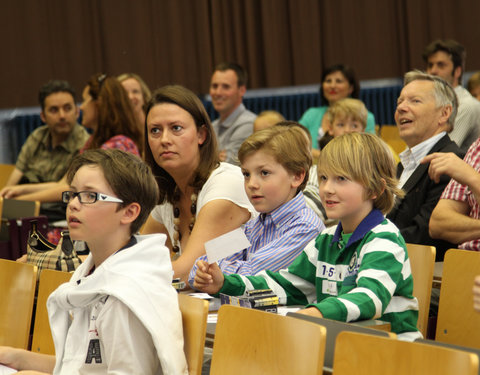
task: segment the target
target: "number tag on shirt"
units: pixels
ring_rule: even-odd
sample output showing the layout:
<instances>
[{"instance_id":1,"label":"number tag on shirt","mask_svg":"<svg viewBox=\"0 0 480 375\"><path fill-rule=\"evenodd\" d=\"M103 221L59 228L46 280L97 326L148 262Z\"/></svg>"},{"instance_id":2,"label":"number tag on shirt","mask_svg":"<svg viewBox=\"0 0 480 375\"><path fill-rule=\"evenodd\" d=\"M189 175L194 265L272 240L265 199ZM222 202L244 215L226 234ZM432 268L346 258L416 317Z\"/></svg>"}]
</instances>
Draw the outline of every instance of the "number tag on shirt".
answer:
<instances>
[{"instance_id":1,"label":"number tag on shirt","mask_svg":"<svg viewBox=\"0 0 480 375\"><path fill-rule=\"evenodd\" d=\"M322 285L322 293L334 296L337 296L338 292L337 291L337 284L335 281L323 280Z\"/></svg>"}]
</instances>

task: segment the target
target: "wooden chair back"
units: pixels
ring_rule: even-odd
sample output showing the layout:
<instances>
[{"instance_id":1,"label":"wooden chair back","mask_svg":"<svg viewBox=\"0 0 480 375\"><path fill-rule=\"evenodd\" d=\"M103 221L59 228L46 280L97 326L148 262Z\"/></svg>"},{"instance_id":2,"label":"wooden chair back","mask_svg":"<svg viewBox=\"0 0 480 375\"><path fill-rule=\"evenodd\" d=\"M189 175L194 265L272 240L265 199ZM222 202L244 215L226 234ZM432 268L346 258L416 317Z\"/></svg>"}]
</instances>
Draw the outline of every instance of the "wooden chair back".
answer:
<instances>
[{"instance_id":1,"label":"wooden chair back","mask_svg":"<svg viewBox=\"0 0 480 375\"><path fill-rule=\"evenodd\" d=\"M445 375L449 374L476 375L478 371L478 356L474 353L443 347L376 336L351 332L341 332L337 338L333 370L333 374L338 375L354 374L359 375L394 375L398 374L421 375Z\"/></svg>"},{"instance_id":2,"label":"wooden chair back","mask_svg":"<svg viewBox=\"0 0 480 375\"><path fill-rule=\"evenodd\" d=\"M407 249L410 262L411 270L414 283L413 296L417 298L419 306L419 310L417 327L424 337L426 337L427 331L429 312L435 260L436 249L432 246L430 246L406 243Z\"/></svg>"},{"instance_id":3,"label":"wooden chair back","mask_svg":"<svg viewBox=\"0 0 480 375\"><path fill-rule=\"evenodd\" d=\"M394 151L398 154L405 150L406 146L405 142L400 138L398 129L396 125L382 125L380 129L380 136L385 142L391 146Z\"/></svg>"},{"instance_id":4,"label":"wooden chair back","mask_svg":"<svg viewBox=\"0 0 480 375\"><path fill-rule=\"evenodd\" d=\"M48 314L46 304L48 298L53 291L60 285L70 280L72 274L67 272L57 271L49 269L43 269L39 278L37 299L33 334L31 350L35 352L54 355L55 351L49 323Z\"/></svg>"},{"instance_id":5,"label":"wooden chair back","mask_svg":"<svg viewBox=\"0 0 480 375\"><path fill-rule=\"evenodd\" d=\"M28 349L31 323L35 292L37 267L29 264L15 262L10 260L0 259L0 345L12 346L18 348Z\"/></svg>"},{"instance_id":6,"label":"wooden chair back","mask_svg":"<svg viewBox=\"0 0 480 375\"><path fill-rule=\"evenodd\" d=\"M1 189L6 186L6 184L11 174L15 168L15 165L11 164L0 164L0 189Z\"/></svg>"},{"instance_id":7,"label":"wooden chair back","mask_svg":"<svg viewBox=\"0 0 480 375\"><path fill-rule=\"evenodd\" d=\"M324 370L331 370L333 366L335 344L338 334L343 331L350 331L385 337L396 338L396 334L391 332L380 330L358 325L358 324L342 322L324 318L315 317L298 313L290 312L286 314L288 316L305 320L318 324L326 328L326 343L324 359Z\"/></svg>"},{"instance_id":8,"label":"wooden chair back","mask_svg":"<svg viewBox=\"0 0 480 375\"><path fill-rule=\"evenodd\" d=\"M40 201L29 201L10 199L3 199L2 218L8 219L12 219L24 217L29 217L38 216L40 212Z\"/></svg>"},{"instance_id":9,"label":"wooden chair back","mask_svg":"<svg viewBox=\"0 0 480 375\"><path fill-rule=\"evenodd\" d=\"M205 343L208 313L208 308L209 306L207 301L189 296L185 294L179 294L178 296L180 309L182 317L184 340L184 349L190 375L200 375L202 370L203 358Z\"/></svg>"},{"instance_id":10,"label":"wooden chair back","mask_svg":"<svg viewBox=\"0 0 480 375\"><path fill-rule=\"evenodd\" d=\"M218 319L216 327L210 375L239 374L257 375L285 374L319 375L323 373L323 368L326 334L326 329L319 325L308 321L257 310L228 305L222 305L219 310Z\"/></svg>"},{"instance_id":11,"label":"wooden chair back","mask_svg":"<svg viewBox=\"0 0 480 375\"><path fill-rule=\"evenodd\" d=\"M474 277L480 273L480 252L455 249L450 249L445 254L440 293L436 333L435 340L458 345L480 348L480 314L473 309L473 300L472 289L474 281Z\"/></svg>"}]
</instances>

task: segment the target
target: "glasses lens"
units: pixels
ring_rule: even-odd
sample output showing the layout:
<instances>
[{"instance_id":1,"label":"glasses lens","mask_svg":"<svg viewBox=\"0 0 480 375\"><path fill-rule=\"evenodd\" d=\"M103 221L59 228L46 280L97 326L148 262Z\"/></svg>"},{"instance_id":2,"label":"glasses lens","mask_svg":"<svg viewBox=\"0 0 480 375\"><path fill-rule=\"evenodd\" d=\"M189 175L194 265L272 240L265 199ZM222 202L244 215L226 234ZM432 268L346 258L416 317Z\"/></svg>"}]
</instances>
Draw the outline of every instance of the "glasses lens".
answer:
<instances>
[{"instance_id":1,"label":"glasses lens","mask_svg":"<svg viewBox=\"0 0 480 375\"><path fill-rule=\"evenodd\" d=\"M80 202L84 204L88 204L96 202L97 198L97 193L93 192L80 192L79 194Z\"/></svg>"},{"instance_id":2,"label":"glasses lens","mask_svg":"<svg viewBox=\"0 0 480 375\"><path fill-rule=\"evenodd\" d=\"M62 199L63 203L69 203L71 198L71 193L73 192L67 191L66 191L62 193Z\"/></svg>"}]
</instances>

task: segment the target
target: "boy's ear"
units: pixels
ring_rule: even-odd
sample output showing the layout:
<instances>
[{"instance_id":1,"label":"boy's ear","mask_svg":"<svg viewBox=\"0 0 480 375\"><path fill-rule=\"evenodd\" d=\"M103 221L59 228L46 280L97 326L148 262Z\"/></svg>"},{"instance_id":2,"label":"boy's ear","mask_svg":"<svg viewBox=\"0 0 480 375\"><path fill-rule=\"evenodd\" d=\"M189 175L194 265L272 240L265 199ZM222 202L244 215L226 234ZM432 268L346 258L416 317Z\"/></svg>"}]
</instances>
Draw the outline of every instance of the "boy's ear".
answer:
<instances>
[{"instance_id":1,"label":"boy's ear","mask_svg":"<svg viewBox=\"0 0 480 375\"><path fill-rule=\"evenodd\" d=\"M141 207L139 203L133 202L123 208L124 212L124 213L121 219L121 223L124 224L131 224L139 215L141 211Z\"/></svg>"},{"instance_id":2,"label":"boy's ear","mask_svg":"<svg viewBox=\"0 0 480 375\"><path fill-rule=\"evenodd\" d=\"M297 188L302 184L305 178L306 173L307 172L303 171L302 172L294 174L293 173L293 177L291 187L296 189Z\"/></svg>"},{"instance_id":3,"label":"boy's ear","mask_svg":"<svg viewBox=\"0 0 480 375\"><path fill-rule=\"evenodd\" d=\"M372 192L372 193L369 199L376 199L380 196L382 195L385 190L386 186L386 180L383 178L380 179L382 186L381 190L378 195Z\"/></svg>"}]
</instances>

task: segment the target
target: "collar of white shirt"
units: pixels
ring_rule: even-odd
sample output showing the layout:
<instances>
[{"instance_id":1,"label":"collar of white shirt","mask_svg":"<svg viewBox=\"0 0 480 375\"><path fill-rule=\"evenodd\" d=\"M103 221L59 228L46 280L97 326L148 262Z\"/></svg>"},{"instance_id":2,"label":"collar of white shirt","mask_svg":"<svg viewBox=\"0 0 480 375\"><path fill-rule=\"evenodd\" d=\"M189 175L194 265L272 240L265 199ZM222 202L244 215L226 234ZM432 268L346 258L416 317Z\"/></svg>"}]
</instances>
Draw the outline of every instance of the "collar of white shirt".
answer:
<instances>
[{"instance_id":1,"label":"collar of white shirt","mask_svg":"<svg viewBox=\"0 0 480 375\"><path fill-rule=\"evenodd\" d=\"M403 187L406 182L420 164L420 162L429 152L432 148L447 132L444 131L430 138L411 148L407 148L406 150L399 154L401 164L404 168L400 177L400 186Z\"/></svg>"}]
</instances>

